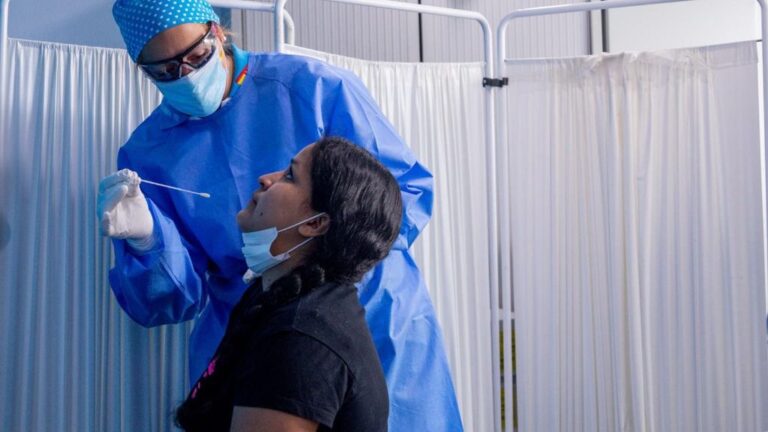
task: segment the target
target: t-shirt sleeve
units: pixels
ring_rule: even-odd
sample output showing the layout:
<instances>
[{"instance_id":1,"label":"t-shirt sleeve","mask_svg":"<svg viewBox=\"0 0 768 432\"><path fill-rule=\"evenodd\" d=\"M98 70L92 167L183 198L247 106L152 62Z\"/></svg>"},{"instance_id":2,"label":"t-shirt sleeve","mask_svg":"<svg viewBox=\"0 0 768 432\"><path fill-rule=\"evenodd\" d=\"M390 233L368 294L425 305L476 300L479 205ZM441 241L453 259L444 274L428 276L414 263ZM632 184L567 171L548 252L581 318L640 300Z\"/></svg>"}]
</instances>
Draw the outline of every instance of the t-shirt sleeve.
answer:
<instances>
[{"instance_id":1,"label":"t-shirt sleeve","mask_svg":"<svg viewBox=\"0 0 768 432\"><path fill-rule=\"evenodd\" d=\"M287 331L278 333L249 348L243 364L234 377L234 406L267 408L292 414L313 421L331 428L335 418L346 397L351 379L348 368L341 358L325 345L310 336L294 331Z\"/></svg>"}]
</instances>

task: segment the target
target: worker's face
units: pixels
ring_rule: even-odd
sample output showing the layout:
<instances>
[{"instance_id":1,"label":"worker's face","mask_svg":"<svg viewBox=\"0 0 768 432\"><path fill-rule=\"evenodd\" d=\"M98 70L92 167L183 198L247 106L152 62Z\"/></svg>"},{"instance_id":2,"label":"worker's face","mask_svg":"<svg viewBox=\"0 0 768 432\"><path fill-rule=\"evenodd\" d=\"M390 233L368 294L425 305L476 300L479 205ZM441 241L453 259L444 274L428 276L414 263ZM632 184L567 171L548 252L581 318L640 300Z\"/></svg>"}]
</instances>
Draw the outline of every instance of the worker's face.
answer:
<instances>
[{"instance_id":1,"label":"worker's face","mask_svg":"<svg viewBox=\"0 0 768 432\"><path fill-rule=\"evenodd\" d=\"M312 190L311 177L312 151L315 145L309 145L295 156L286 170L267 174L259 178L261 187L253 193L251 198L244 209L237 214L237 222L242 232L250 232L275 227L279 230L311 217L318 213L310 207ZM279 253L299 243L307 237L312 236L311 227L302 225L296 229L288 230L280 233L272 248L273 253ZM308 222L304 225L317 224L316 220Z\"/></svg>"},{"instance_id":2,"label":"worker's face","mask_svg":"<svg viewBox=\"0 0 768 432\"><path fill-rule=\"evenodd\" d=\"M168 28L151 39L144 47L139 58L139 63L148 64L171 59L183 53L187 53L184 58L194 64L196 59L206 56L204 51L209 52L211 48L209 37L207 46L204 37L208 32L208 25L200 23L187 23ZM216 49L223 53L223 44L225 40L225 36L218 25L213 24L210 29L215 39ZM185 76L194 70L190 65L181 64L181 76Z\"/></svg>"}]
</instances>

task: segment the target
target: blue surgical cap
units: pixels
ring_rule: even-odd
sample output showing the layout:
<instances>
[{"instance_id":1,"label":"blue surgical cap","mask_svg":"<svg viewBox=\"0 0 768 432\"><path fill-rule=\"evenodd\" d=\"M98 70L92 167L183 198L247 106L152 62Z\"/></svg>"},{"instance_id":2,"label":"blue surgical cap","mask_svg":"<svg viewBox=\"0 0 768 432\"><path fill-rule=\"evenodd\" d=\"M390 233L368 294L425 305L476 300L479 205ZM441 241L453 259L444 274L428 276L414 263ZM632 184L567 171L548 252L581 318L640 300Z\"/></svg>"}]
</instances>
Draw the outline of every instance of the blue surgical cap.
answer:
<instances>
[{"instance_id":1,"label":"blue surgical cap","mask_svg":"<svg viewBox=\"0 0 768 432\"><path fill-rule=\"evenodd\" d=\"M206 23L210 21L218 23L220 19L206 0L117 0L113 6L113 16L120 30L130 56L135 62L141 51L148 41L161 32L177 25L189 23Z\"/></svg>"}]
</instances>

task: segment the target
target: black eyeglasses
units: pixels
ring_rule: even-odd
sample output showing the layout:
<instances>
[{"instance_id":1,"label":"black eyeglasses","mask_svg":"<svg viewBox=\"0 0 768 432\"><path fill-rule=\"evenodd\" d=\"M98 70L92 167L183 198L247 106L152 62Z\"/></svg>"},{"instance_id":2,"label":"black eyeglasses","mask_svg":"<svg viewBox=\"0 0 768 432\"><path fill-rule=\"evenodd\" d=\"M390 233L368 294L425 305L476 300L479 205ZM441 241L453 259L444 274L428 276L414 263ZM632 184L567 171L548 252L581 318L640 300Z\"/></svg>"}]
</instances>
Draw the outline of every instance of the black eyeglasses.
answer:
<instances>
[{"instance_id":1,"label":"black eyeglasses","mask_svg":"<svg viewBox=\"0 0 768 432\"><path fill-rule=\"evenodd\" d=\"M208 22L208 31L185 51L171 58L148 63L138 62L138 64L153 80L166 82L176 80L184 76L182 65L185 64L194 69L198 69L204 66L212 57L216 49L216 36L213 30L213 24Z\"/></svg>"}]
</instances>

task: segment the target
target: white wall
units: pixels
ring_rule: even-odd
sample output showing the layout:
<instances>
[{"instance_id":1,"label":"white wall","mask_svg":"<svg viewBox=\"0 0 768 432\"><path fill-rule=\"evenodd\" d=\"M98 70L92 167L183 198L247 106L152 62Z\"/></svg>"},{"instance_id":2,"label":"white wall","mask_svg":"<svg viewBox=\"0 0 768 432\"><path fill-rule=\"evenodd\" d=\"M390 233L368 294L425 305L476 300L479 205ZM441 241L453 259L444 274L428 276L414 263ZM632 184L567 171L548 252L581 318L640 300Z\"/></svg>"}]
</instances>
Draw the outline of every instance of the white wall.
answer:
<instances>
[{"instance_id":1,"label":"white wall","mask_svg":"<svg viewBox=\"0 0 768 432\"><path fill-rule=\"evenodd\" d=\"M287 8L296 23L296 41L297 45L321 51L370 60L419 62L418 34L418 16L414 14L375 8L333 3L316 0L289 0ZM273 51L273 23L271 15L253 12L232 12L232 27L237 44L251 51ZM398 0L409 3L417 3L417 0Z\"/></svg>"},{"instance_id":2,"label":"white wall","mask_svg":"<svg viewBox=\"0 0 768 432\"><path fill-rule=\"evenodd\" d=\"M119 30L113 19L111 11L114 0L10 0L8 33L10 38L57 42L62 43L117 48L125 48ZM228 16L222 16L222 20L226 20ZM224 15L229 13L225 10Z\"/></svg>"},{"instance_id":3,"label":"white wall","mask_svg":"<svg viewBox=\"0 0 768 432\"><path fill-rule=\"evenodd\" d=\"M759 6L756 0L695 0L695 1L619 9L608 11L608 24L609 50L613 52L663 49L712 45L748 40L756 40L760 38Z\"/></svg>"},{"instance_id":4,"label":"white wall","mask_svg":"<svg viewBox=\"0 0 768 432\"><path fill-rule=\"evenodd\" d=\"M583 55L589 53L589 41L588 22L586 14L568 14L562 15L521 19L511 22L507 32L507 57L547 57ZM462 22L456 19L437 17L423 17L423 30L425 49L425 61L482 61L482 40L479 25L473 22ZM586 0L515 0L511 1L495 0L422 0L422 4L479 11L488 19L491 25L494 39L497 25L504 16L517 9L548 6L565 3L581 3Z\"/></svg>"},{"instance_id":5,"label":"white wall","mask_svg":"<svg viewBox=\"0 0 768 432\"><path fill-rule=\"evenodd\" d=\"M8 36L12 38L49 41L74 44L124 48L118 29L112 18L111 11L113 0L10 0Z\"/></svg>"}]
</instances>

